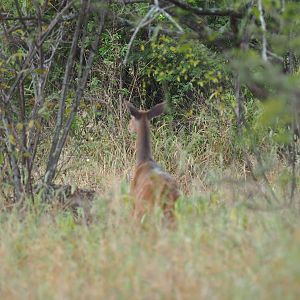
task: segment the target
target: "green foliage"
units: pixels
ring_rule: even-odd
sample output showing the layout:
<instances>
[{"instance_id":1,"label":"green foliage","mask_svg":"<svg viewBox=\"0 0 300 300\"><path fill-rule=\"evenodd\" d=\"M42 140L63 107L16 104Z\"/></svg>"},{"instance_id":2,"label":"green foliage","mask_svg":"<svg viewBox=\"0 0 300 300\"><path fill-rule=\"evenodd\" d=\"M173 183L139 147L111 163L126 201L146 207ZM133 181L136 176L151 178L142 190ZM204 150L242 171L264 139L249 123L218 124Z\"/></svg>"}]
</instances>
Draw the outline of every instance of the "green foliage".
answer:
<instances>
[{"instance_id":1,"label":"green foliage","mask_svg":"<svg viewBox=\"0 0 300 300\"><path fill-rule=\"evenodd\" d=\"M130 50L129 62L125 67L122 63L132 34L127 25L137 24L148 11L150 6L138 3L132 6L113 5L112 10L118 22L108 22L102 37L101 45L97 50L97 60L91 72L85 97L80 102L79 113L73 121L71 138L75 138L77 147L74 151L79 154L84 150L88 158L81 163L88 163L88 159L95 158L103 164L106 170L117 164L118 173L124 166L128 149L124 141L128 141L127 133L119 134L127 125L122 105L119 100L128 100L147 108L154 104L163 100L168 101L168 115L163 119L153 121L158 131L153 134L154 148L162 164L177 174L188 172L192 177L202 172L203 165L208 161L221 169L227 167L233 162L243 162L245 152L276 155L276 149L286 145L293 141L293 134L290 130L299 86L299 68L297 56L299 52L299 22L298 17L299 5L293 1L286 2L285 10L281 8L282 1L264 1L264 15L267 26L266 36L269 61L262 60L262 31L259 10L255 4L249 11L251 18L245 17L238 21L239 32L236 40L229 42L234 46L226 51L213 44L214 40L224 36L224 48L231 36L227 33L231 28L232 19L228 17L201 17L191 16L191 20L200 26L209 26L208 35L194 35L178 13L176 20L184 29L184 34L177 34L174 29L174 25L165 15L161 15L139 31ZM26 122L16 122L14 130L19 133L24 129L40 128L41 124L46 124L50 129L53 124L53 115L57 112L62 78L71 39L67 33L74 29L72 20L65 23L65 40L55 58L46 92L47 96L44 106L38 109L38 115L42 117L40 121ZM4 47L4 51L9 59L0 61L1 88L7 91L16 75L19 68L29 50L24 46L16 48ZM190 0L189 4L206 9L214 7L220 9L242 9L248 1L212 1ZM237 73L241 82L241 92L243 100L243 117L245 122L243 128L237 128L237 118L238 106L235 88ZM34 88L29 77L24 85L26 97L25 117L29 116L35 101ZM261 103L246 87L252 84L261 86L268 91L265 102ZM69 82L71 88L67 98L64 118L68 117L75 94L74 88L77 79L75 75ZM238 43L247 29L249 33L249 50L241 50ZM22 1L21 6L24 13L31 14L33 2ZM13 32L16 38L23 42L25 37L21 28ZM289 71L290 51L295 58L295 71ZM52 4L45 16L47 20L51 20L56 3ZM45 71L37 67L30 73L34 75L43 75ZM8 140L14 147L19 142L13 135L9 135ZM86 49L92 43L88 37L79 47ZM94 29L95 21L89 21L87 29L89 33ZM16 150L16 156L19 161L27 155ZM47 133L42 135L44 146L49 142ZM52 45L50 41L44 45L45 54ZM17 16L16 8L9 8L12 15ZM77 55L75 63L78 72L79 65ZM184 161L188 161L188 171L184 167ZM18 106L18 98L12 99ZM282 175L284 183L288 176ZM182 11L173 9L174 14ZM101 148L97 142L101 138ZM117 149L113 156L112 149ZM115 158L121 156L120 162Z\"/></svg>"},{"instance_id":2,"label":"green foliage","mask_svg":"<svg viewBox=\"0 0 300 300\"><path fill-rule=\"evenodd\" d=\"M299 4L295 1L268 1L263 1L267 29L266 36L269 61L263 61L261 57L262 30L259 10L255 5L249 12L256 20L240 20L239 38L247 26L251 39L250 50L231 49L224 51L211 46L212 41L230 28L230 17L212 17L194 18L212 30L208 40L194 39L187 28L182 36L165 35L163 30L173 26L164 16L156 18L150 30L142 27L133 44L128 65L122 65L132 31L117 27L113 22L108 24L97 52L97 60L91 72L85 96L81 101L60 164L62 171L57 178L57 182L93 188L101 195L95 201L91 210L92 221L89 226L80 226L70 211L45 205L39 195L16 214L7 203L12 194L9 181L1 181L7 162L2 153L4 143L0 143L1 186L8 191L0 197L0 288L3 298L19 297L32 298L64 298L139 299L147 296L151 299L187 298L246 299L281 299L287 295L292 299L299 299L299 212L289 207L292 181L299 187L299 171L296 167L294 179L289 161L278 155L279 150L293 142L294 133L290 130L294 117L298 115L298 104L300 70L297 60L299 52ZM152 123L152 141L154 158L175 177L183 194L176 204L177 227L173 230L164 229L160 209L156 208L139 225L132 222L132 200L128 192L131 173L135 162L134 139L127 130L129 116L120 100L129 100L147 108L158 101L167 100L169 105L168 113ZM66 33L66 39L56 58L46 91L45 105L37 110L41 120L19 121L11 128L18 133L26 129L26 135L33 128L53 128L53 114L57 111L62 77L70 42ZM10 47L3 47L9 59L0 61L0 89L8 90L28 49L21 47L12 52ZM136 25L147 12L150 4L137 4L130 6L113 5L114 20L126 17ZM201 8L238 9L245 6L249 1L216 1L188 0L189 4ZM33 176L39 177L43 172L45 156L50 147L50 139L47 132L42 132ZM236 82L237 74L241 82L240 94L243 101L243 126L238 128L237 120L238 104ZM27 118L35 101L34 88L29 79L25 86ZM269 91L263 102L257 100L247 87L253 83ZM278 212L262 213L274 207L268 203L272 191L278 195L278 208L285 207ZM71 88L67 95L64 118L70 114L75 91ZM21 9L29 15L33 12L31 1L20 1ZM12 0L0 6L17 16ZM288 74L290 60L289 51L295 56L294 74ZM7 141L14 147L19 142L14 135L7 135ZM46 17L51 20L52 11L59 2L52 2ZM20 161L28 154L17 149L15 157ZM15 31L15 37L23 41L24 34L22 29ZM74 23L68 21L64 30L72 32ZM44 71L37 66L31 74L42 75ZM84 219L84 211L79 207L77 214L79 219ZM90 33L96 24L91 20L87 29ZM69 83L73 88L77 79L73 77ZM88 47L92 41L87 39L82 47ZM295 198L299 196L299 190L295 189ZM49 41L44 50L53 45ZM286 10L280 9L283 2Z\"/></svg>"},{"instance_id":3,"label":"green foliage","mask_svg":"<svg viewBox=\"0 0 300 300\"><path fill-rule=\"evenodd\" d=\"M213 54L203 45L194 41L187 41L184 37L179 41L163 35L147 44L141 44L140 47L142 54L140 62L141 66L141 71L144 76L142 84L146 88L149 83L153 80L157 81L162 87L165 93L169 98L170 103L181 106L189 105L187 99L191 102L196 101L201 94L205 97L215 96L218 97L222 92L226 75L223 61Z\"/></svg>"},{"instance_id":4,"label":"green foliage","mask_svg":"<svg viewBox=\"0 0 300 300\"><path fill-rule=\"evenodd\" d=\"M120 33L116 32L114 32L106 31L103 35L103 36L100 48L98 49L99 59L103 60L104 64L109 65L113 65L116 61L117 60L124 56L124 55L126 51L127 47L124 43L124 38Z\"/></svg>"}]
</instances>

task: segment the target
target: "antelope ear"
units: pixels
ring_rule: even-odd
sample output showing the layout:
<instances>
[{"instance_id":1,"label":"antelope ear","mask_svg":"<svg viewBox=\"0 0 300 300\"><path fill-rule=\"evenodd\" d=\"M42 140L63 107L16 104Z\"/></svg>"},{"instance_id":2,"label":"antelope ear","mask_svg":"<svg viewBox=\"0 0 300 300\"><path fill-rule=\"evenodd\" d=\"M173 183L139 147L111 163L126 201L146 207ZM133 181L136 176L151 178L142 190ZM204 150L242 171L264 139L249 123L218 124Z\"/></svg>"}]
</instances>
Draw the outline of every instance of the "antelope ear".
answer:
<instances>
[{"instance_id":1,"label":"antelope ear","mask_svg":"<svg viewBox=\"0 0 300 300\"><path fill-rule=\"evenodd\" d=\"M163 103L160 103L151 108L147 113L147 116L150 121L151 119L160 115L164 112L165 106L165 102L161 102Z\"/></svg>"},{"instance_id":2,"label":"antelope ear","mask_svg":"<svg viewBox=\"0 0 300 300\"><path fill-rule=\"evenodd\" d=\"M126 104L129 111L131 115L137 119L139 119L141 116L141 114L137 108L135 108L133 104L129 102L126 101Z\"/></svg>"}]
</instances>

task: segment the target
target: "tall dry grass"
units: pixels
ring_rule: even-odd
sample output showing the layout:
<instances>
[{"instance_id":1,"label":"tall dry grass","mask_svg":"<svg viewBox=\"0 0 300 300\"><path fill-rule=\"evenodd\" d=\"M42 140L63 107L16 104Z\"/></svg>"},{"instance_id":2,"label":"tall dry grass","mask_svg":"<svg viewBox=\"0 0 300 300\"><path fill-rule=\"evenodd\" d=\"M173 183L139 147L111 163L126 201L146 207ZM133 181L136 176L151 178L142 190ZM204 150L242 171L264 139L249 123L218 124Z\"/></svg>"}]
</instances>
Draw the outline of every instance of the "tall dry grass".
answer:
<instances>
[{"instance_id":1,"label":"tall dry grass","mask_svg":"<svg viewBox=\"0 0 300 300\"><path fill-rule=\"evenodd\" d=\"M153 146L154 158L176 177L181 187L182 195L176 206L177 227L171 231L162 224L161 213L158 207L137 226L131 219L132 205L128 196L129 182L134 163L134 140L126 130L127 117L118 118L117 111L108 118L91 125L89 116L74 127L63 154L60 172L56 182L95 189L98 193L92 208L93 221L89 226L78 224L69 211L62 211L47 204L29 204L25 212L7 210L3 207L0 213L0 299L9 299L283 299L300 299L300 238L299 207L277 209L278 205L266 206L270 187L259 178L260 167L251 156L259 181L253 182L243 159L232 156L232 138L229 127L224 126L218 131L209 128L210 121L194 120L189 128L173 128L167 118L157 121L153 127ZM273 152L269 153L264 169L272 186L280 200L280 207L287 202L286 193L289 187L288 180L283 181L288 165Z\"/></svg>"},{"instance_id":2,"label":"tall dry grass","mask_svg":"<svg viewBox=\"0 0 300 300\"><path fill-rule=\"evenodd\" d=\"M30 213L21 221L17 213L1 213L0 242L0 291L1 299L283 299L299 299L300 294L299 281L300 235L298 214L289 210L271 213L250 211L238 206L232 207L214 204L208 199L202 196L181 199L177 206L177 229L168 231L161 223L160 212L156 211L143 225L137 226L131 222L130 206L121 192L116 192L104 198L98 198L94 205L94 222L88 227L76 224L71 214L48 210L41 214Z\"/></svg>"}]
</instances>

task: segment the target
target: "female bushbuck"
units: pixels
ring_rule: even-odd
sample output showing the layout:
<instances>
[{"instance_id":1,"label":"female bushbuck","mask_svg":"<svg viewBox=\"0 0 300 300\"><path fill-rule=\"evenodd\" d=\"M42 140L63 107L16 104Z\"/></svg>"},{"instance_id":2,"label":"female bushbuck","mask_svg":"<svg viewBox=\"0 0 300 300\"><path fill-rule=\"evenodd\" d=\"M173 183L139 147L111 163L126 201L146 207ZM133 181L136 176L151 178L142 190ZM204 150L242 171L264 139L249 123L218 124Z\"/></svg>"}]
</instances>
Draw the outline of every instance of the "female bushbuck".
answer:
<instances>
[{"instance_id":1,"label":"female bushbuck","mask_svg":"<svg viewBox=\"0 0 300 300\"><path fill-rule=\"evenodd\" d=\"M134 174L131 185L130 193L134 199L134 219L139 220L157 203L163 210L165 218L170 223L174 223L174 210L175 202L179 196L179 191L176 182L167 172L163 171L159 165L153 160L151 152L150 123L151 119L162 114L164 110L164 103L158 104L146 112L136 109L130 102L127 102L127 107L132 116L129 126L129 131L137 133L136 152L137 161Z\"/></svg>"}]
</instances>

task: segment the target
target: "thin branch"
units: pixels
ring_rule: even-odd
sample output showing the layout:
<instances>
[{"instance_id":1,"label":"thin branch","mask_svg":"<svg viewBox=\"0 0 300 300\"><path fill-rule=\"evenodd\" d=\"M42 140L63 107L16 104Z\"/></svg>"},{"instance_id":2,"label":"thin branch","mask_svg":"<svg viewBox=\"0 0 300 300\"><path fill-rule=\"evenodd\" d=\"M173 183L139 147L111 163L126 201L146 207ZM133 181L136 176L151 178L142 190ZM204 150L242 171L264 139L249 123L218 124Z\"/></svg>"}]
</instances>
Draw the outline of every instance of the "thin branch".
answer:
<instances>
[{"instance_id":1,"label":"thin branch","mask_svg":"<svg viewBox=\"0 0 300 300\"><path fill-rule=\"evenodd\" d=\"M120 4L127 5L141 3L149 3L152 1L146 0L115 0L110 2L113 2L111 3Z\"/></svg>"},{"instance_id":2,"label":"thin branch","mask_svg":"<svg viewBox=\"0 0 300 300\"><path fill-rule=\"evenodd\" d=\"M83 65L84 65L83 61L85 52L85 48L84 45L86 40L87 34L87 26L88 18L85 18L83 26L83 30L81 40L81 46L79 62L79 67L78 78L81 78L83 70ZM88 1L87 7L91 6L90 5L90 0L86 0Z\"/></svg>"},{"instance_id":3,"label":"thin branch","mask_svg":"<svg viewBox=\"0 0 300 300\"><path fill-rule=\"evenodd\" d=\"M267 48L266 31L266 24L264 19L262 3L262 0L258 0L258 2L259 16L261 25L262 33L262 57L264 61L266 61L268 60L267 55Z\"/></svg>"},{"instance_id":4,"label":"thin branch","mask_svg":"<svg viewBox=\"0 0 300 300\"><path fill-rule=\"evenodd\" d=\"M293 202L295 194L296 186L296 141L295 137L296 123L296 118L295 113L296 115L296 110L295 108L293 112L292 126L291 130L292 138L292 151L291 156L292 171L291 188L289 204L291 205ZM291 105L295 106L294 103Z\"/></svg>"},{"instance_id":5,"label":"thin branch","mask_svg":"<svg viewBox=\"0 0 300 300\"><path fill-rule=\"evenodd\" d=\"M60 138L57 142L56 147L53 151L52 155L50 151L50 153L46 171L44 178L44 184L49 185L54 178L58 162L62 149L64 145L71 126L72 122L77 111L80 100L82 98L84 90L94 57L95 57L99 44L102 32L104 27L104 23L106 15L106 8L100 12L100 16L98 18L99 24L96 28L95 39L91 47L90 53L84 70L82 76L79 80L77 85L77 89L75 94L75 98L73 101L70 114L66 122L64 129Z\"/></svg>"},{"instance_id":6,"label":"thin branch","mask_svg":"<svg viewBox=\"0 0 300 300\"><path fill-rule=\"evenodd\" d=\"M185 2L178 0L168 0L168 2L170 2L180 8L193 13L196 15L201 16L228 16L237 18L241 18L245 15L241 12L240 12L228 9L226 10L222 10L214 8L206 9L192 6Z\"/></svg>"},{"instance_id":7,"label":"thin branch","mask_svg":"<svg viewBox=\"0 0 300 300\"><path fill-rule=\"evenodd\" d=\"M75 0L72 0L61 10L51 22L48 27L47 29L42 36L39 41L40 44L43 44L45 40L49 35L60 20L63 19L65 12L74 4Z\"/></svg>"},{"instance_id":8,"label":"thin branch","mask_svg":"<svg viewBox=\"0 0 300 300\"><path fill-rule=\"evenodd\" d=\"M16 0L14 1L16 6L19 17L19 19L22 25L25 32L27 32L27 27L21 12L21 8L20 7L19 2L20 1Z\"/></svg>"},{"instance_id":9,"label":"thin branch","mask_svg":"<svg viewBox=\"0 0 300 300\"><path fill-rule=\"evenodd\" d=\"M50 150L48 162L47 166L47 170L51 169L51 167L56 159L57 153L57 147L59 140L60 135L62 128L64 112L65 112L66 100L69 89L71 74L74 63L74 60L77 48L83 22L85 18L86 8L86 2L83 2L79 15L75 31L73 36L72 43L66 65L63 81L61 95L59 105L54 133ZM49 183L52 179L50 175L49 179L50 181L46 178L46 182Z\"/></svg>"},{"instance_id":10,"label":"thin branch","mask_svg":"<svg viewBox=\"0 0 300 300\"><path fill-rule=\"evenodd\" d=\"M244 118L244 105L243 96L241 92L240 76L237 73L235 80L235 87L237 106L237 125L239 133L241 134L242 126L243 128Z\"/></svg>"},{"instance_id":11,"label":"thin branch","mask_svg":"<svg viewBox=\"0 0 300 300\"><path fill-rule=\"evenodd\" d=\"M285 0L281 0L281 12L284 12L285 10Z\"/></svg>"},{"instance_id":12,"label":"thin branch","mask_svg":"<svg viewBox=\"0 0 300 300\"><path fill-rule=\"evenodd\" d=\"M16 153L14 143L10 140L14 137L12 132L11 131L11 125L10 125L8 120L4 113L3 114L0 109L0 115L5 132L6 136L5 140L7 151L8 156L14 180L13 181L17 201L21 201L23 194L21 181L20 170L15 153Z\"/></svg>"},{"instance_id":13,"label":"thin branch","mask_svg":"<svg viewBox=\"0 0 300 300\"><path fill-rule=\"evenodd\" d=\"M145 24L148 20L148 19L152 17L157 13L158 9L157 7L153 6L142 19L139 23L131 37L131 38L128 44L128 48L124 59L123 64L126 65L128 60L129 54L136 36L140 29L145 26Z\"/></svg>"},{"instance_id":14,"label":"thin branch","mask_svg":"<svg viewBox=\"0 0 300 300\"><path fill-rule=\"evenodd\" d=\"M22 163L24 167L26 164L26 157L24 157L24 154L26 150L27 138L25 124L25 106L24 87L23 83L22 81L19 85L19 101L20 111L19 116L22 126L22 130L21 139L20 143L22 151Z\"/></svg>"},{"instance_id":15,"label":"thin branch","mask_svg":"<svg viewBox=\"0 0 300 300\"><path fill-rule=\"evenodd\" d=\"M21 22L33 20L33 21L37 21L38 19L37 17L29 16L24 16L14 17L1 14L0 15L0 22L7 21L21 21ZM42 19L42 21L47 23L48 21L46 19Z\"/></svg>"},{"instance_id":16,"label":"thin branch","mask_svg":"<svg viewBox=\"0 0 300 300\"><path fill-rule=\"evenodd\" d=\"M41 86L42 90L44 90L46 86L49 77L50 71L54 61L54 57L63 37L63 27L60 27L59 32L58 31L56 40L51 47L52 47L52 50L49 58L47 58L44 62L44 68L45 70L44 79ZM45 98L43 97L41 102L37 101L39 100L38 97L36 103L31 112L29 118L35 120L39 109L41 108L44 103ZM35 80L35 76L38 76L34 73L36 72L31 72L33 77L33 81Z\"/></svg>"},{"instance_id":17,"label":"thin branch","mask_svg":"<svg viewBox=\"0 0 300 300\"><path fill-rule=\"evenodd\" d=\"M262 177L267 186L269 191L274 199L279 203L279 200L274 191L265 173L263 163L260 154L257 150L258 149L254 149L254 153L260 168L260 174ZM248 152L244 147L242 151L245 159L246 159L247 165L249 167L251 175L253 179L257 184L261 191L261 187L257 178L257 177L254 172L252 164L249 158ZM230 105L231 109L235 116L236 120L238 120L238 115L236 111L232 105ZM268 203L271 204L272 202L270 198L264 192L263 194ZM249 133L250 129L248 125L245 121L244 121L243 125L248 131ZM240 137L242 137L242 132L238 131Z\"/></svg>"},{"instance_id":18,"label":"thin branch","mask_svg":"<svg viewBox=\"0 0 300 300\"><path fill-rule=\"evenodd\" d=\"M291 205L293 202L297 185L296 180L296 162L297 148L296 143L297 137L295 137L296 131L297 125L296 127L297 119L297 98L293 97L291 99L292 127L291 129L292 139L292 149L291 156L292 171L291 188L290 199L289 204ZM290 49L289 52L289 66L288 71L290 75L294 74L295 72L295 58L292 51Z\"/></svg>"},{"instance_id":19,"label":"thin branch","mask_svg":"<svg viewBox=\"0 0 300 300\"><path fill-rule=\"evenodd\" d=\"M142 28L150 24L161 14L165 16L179 31L180 34L184 32L182 28L176 21L166 10L173 7L173 5L162 8L159 5L159 4L158 0L154 0L154 4L147 13L142 19L137 26L134 31L128 44L128 47L125 58L124 57L123 65L126 65L128 61L129 54L137 34Z\"/></svg>"},{"instance_id":20,"label":"thin branch","mask_svg":"<svg viewBox=\"0 0 300 300\"><path fill-rule=\"evenodd\" d=\"M76 95L74 100L72 104L72 109L69 117L67 121L60 141L58 147L61 150L64 144L73 120L75 115L76 114L79 103L82 98L88 77L90 69L91 69L92 63L97 52L97 51L101 36L104 26L106 11L102 11L99 17L99 26L95 34L97 36L96 37L91 47L90 54L87 61L84 71L80 80L77 86Z\"/></svg>"},{"instance_id":21,"label":"thin branch","mask_svg":"<svg viewBox=\"0 0 300 300\"><path fill-rule=\"evenodd\" d=\"M236 92L236 96L238 107L238 113L232 108L237 120L238 124L238 133L241 138L242 136L242 127L245 127L250 133L250 129L244 117L244 105L242 97L241 88L240 76L237 74L235 90ZM259 164L260 168L260 173L270 192L273 198L279 203L279 200L272 187L266 175L261 157L260 153L257 149L255 144L254 147L254 153ZM243 52L247 51L249 48L250 37L250 33L247 26L246 26L243 33L242 40L240 47ZM245 148L243 148L243 154L246 159L247 164L250 169L253 178L258 184L258 181L255 175L247 152ZM272 204L268 196L264 194L266 199L269 204ZM249 21L253 22L253 18Z\"/></svg>"},{"instance_id":22,"label":"thin branch","mask_svg":"<svg viewBox=\"0 0 300 300\"><path fill-rule=\"evenodd\" d=\"M163 8L160 9L160 12L167 17L172 24L174 24L174 26L178 29L180 33L183 33L184 32L182 28L175 20L166 10L166 9L171 8L170 5L169 7Z\"/></svg>"},{"instance_id":23,"label":"thin branch","mask_svg":"<svg viewBox=\"0 0 300 300\"><path fill-rule=\"evenodd\" d=\"M10 99L15 91L15 90L19 83L24 77L24 76L28 71L28 67L31 61L37 50L34 46L29 52L27 55L22 67L22 69L18 74L16 79L12 85L7 95L5 95L5 99L4 100L5 104L8 104ZM52 21L45 32L43 33L42 37L38 37L38 41L39 40L37 44L42 45L64 14L70 7L74 2L75 1L70 1L56 16Z\"/></svg>"}]
</instances>

